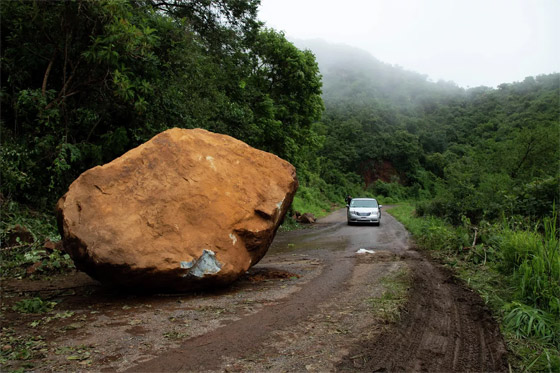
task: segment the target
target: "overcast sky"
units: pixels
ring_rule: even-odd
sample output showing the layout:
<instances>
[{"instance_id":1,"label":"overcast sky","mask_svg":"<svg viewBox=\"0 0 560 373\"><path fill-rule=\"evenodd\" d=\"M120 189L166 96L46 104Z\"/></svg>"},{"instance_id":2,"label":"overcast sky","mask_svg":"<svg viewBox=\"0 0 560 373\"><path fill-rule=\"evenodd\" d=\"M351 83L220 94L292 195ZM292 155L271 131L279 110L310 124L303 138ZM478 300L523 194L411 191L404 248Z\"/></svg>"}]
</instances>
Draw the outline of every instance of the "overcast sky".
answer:
<instances>
[{"instance_id":1,"label":"overcast sky","mask_svg":"<svg viewBox=\"0 0 560 373\"><path fill-rule=\"evenodd\" d=\"M432 80L451 80L464 87L490 86L522 80L527 76L560 72L560 0L294 0L261 0L259 18L272 28L284 32L288 38L303 39L320 38L333 43L342 43L358 47L368 51L379 60L427 75Z\"/></svg>"}]
</instances>

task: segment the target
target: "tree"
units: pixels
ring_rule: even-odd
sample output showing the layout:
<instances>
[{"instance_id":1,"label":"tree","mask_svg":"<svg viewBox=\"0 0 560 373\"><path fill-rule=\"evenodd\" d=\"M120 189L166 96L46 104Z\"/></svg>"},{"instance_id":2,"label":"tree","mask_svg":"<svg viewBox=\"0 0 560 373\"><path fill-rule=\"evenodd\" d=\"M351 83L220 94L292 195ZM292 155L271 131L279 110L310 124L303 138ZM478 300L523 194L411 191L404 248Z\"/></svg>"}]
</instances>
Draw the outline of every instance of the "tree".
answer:
<instances>
[{"instance_id":1,"label":"tree","mask_svg":"<svg viewBox=\"0 0 560 373\"><path fill-rule=\"evenodd\" d=\"M249 79L249 84L253 90L251 97L253 102L252 106L257 118L257 132L254 140L258 147L265 149L296 163L302 146L310 144L317 140L312 131L312 124L320 119L323 108L321 96L321 82L318 66L313 55L310 51L301 51L285 39L284 35L270 29L265 29L258 36L253 50L256 56L253 67L253 72Z\"/></svg>"},{"instance_id":2,"label":"tree","mask_svg":"<svg viewBox=\"0 0 560 373\"><path fill-rule=\"evenodd\" d=\"M192 128L197 127L231 135L252 145L275 153L295 163L306 164L300 151L318 147L319 139L312 126L320 117L322 108L320 75L314 57L310 52L298 50L279 33L264 29L256 18L257 0L147 0L134 2L73 0L64 2L2 2L2 97L2 192L15 199L49 206L62 194L71 181L87 168L109 161L170 127Z\"/></svg>"}]
</instances>

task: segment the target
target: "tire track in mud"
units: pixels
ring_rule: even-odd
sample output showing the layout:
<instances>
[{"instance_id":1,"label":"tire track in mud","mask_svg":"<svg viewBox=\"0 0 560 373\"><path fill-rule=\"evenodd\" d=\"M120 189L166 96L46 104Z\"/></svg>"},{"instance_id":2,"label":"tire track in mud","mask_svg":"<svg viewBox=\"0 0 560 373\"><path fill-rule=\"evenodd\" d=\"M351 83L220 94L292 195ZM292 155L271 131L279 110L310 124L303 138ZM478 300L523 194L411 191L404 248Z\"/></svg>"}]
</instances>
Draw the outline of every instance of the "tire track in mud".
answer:
<instances>
[{"instance_id":1,"label":"tire track in mud","mask_svg":"<svg viewBox=\"0 0 560 373\"><path fill-rule=\"evenodd\" d=\"M310 315L324 299L344 286L347 278L351 275L354 265L355 258L346 256L340 253L325 253L323 259L327 264L319 276L313 279L301 290L291 297L276 305L267 307L253 315L240 319L206 334L188 340L178 348L159 355L155 358L126 370L128 372L167 372L212 370L220 367L224 358L246 356L259 350L261 344L273 331L295 323L299 320Z\"/></svg>"},{"instance_id":2,"label":"tire track in mud","mask_svg":"<svg viewBox=\"0 0 560 373\"><path fill-rule=\"evenodd\" d=\"M375 319L366 320L367 331L342 341L338 348L348 351L330 365L319 365L318 370L379 372L410 371L448 372L477 371L507 371L506 348L497 325L480 297L470 290L447 269L434 263L423 254L410 249L407 230L391 216L384 216L381 228L345 226L343 212L338 211L314 229L287 233L277 241L276 255L308 249L311 256L320 259L324 266L320 274L308 282L295 294L242 319L235 321L206 334L187 340L179 347L128 369L132 372L146 371L224 371L224 361L239 361L249 356L257 359L261 356L273 365L254 365L252 371L271 369L278 372L293 371L294 365L274 365L274 352L265 347L279 330L293 330L295 351L303 347L297 340L304 337L305 329L301 327L320 313L334 311L324 307L330 298L341 292L351 292L344 296L364 296L361 292L348 285L358 267L355 250L362 247L385 251L406 262L412 277L410 296L400 322L390 325L379 325Z\"/></svg>"},{"instance_id":3,"label":"tire track in mud","mask_svg":"<svg viewBox=\"0 0 560 373\"><path fill-rule=\"evenodd\" d=\"M413 284L407 306L407 310L400 322L394 325L372 340L366 341L355 347L337 367L338 371L398 372L402 371L455 372L471 371L478 372L507 372L506 348L498 326L480 297L466 287L446 269L418 256L416 252L410 250L407 261L412 271ZM359 354L362 359L358 360L350 358Z\"/></svg>"}]
</instances>

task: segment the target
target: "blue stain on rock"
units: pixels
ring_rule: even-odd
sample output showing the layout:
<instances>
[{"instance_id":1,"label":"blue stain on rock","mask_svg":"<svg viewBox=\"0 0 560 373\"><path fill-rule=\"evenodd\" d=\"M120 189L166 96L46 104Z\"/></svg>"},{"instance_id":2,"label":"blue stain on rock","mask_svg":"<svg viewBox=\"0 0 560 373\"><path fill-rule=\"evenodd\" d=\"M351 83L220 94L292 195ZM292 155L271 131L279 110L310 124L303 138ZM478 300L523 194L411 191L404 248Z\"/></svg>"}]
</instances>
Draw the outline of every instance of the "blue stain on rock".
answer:
<instances>
[{"instance_id":1,"label":"blue stain on rock","mask_svg":"<svg viewBox=\"0 0 560 373\"><path fill-rule=\"evenodd\" d=\"M182 269L190 269L189 274L198 277L202 278L206 275L215 274L221 270L222 264L216 259L216 255L213 251L204 249L202 255L198 259L188 262L183 260L180 264Z\"/></svg>"}]
</instances>

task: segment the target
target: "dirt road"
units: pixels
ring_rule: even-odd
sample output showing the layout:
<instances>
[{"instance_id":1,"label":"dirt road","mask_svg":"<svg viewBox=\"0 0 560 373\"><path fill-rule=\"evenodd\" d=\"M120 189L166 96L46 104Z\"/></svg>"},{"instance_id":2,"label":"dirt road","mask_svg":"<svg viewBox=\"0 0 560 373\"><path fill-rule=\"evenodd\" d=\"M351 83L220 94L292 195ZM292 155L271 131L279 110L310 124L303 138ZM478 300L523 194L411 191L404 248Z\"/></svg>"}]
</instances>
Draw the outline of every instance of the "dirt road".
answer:
<instances>
[{"instance_id":1,"label":"dirt road","mask_svg":"<svg viewBox=\"0 0 560 373\"><path fill-rule=\"evenodd\" d=\"M37 295L57 301L57 308L31 329L29 324L37 321L37 317L7 311L5 325L9 325L8 333L41 337L41 350L27 361L39 370L83 370L149 372L180 371L258 372L265 371L505 371L507 367L505 347L498 329L481 299L465 287L445 269L431 262L411 248L408 232L386 212L380 226L346 226L344 210L339 210L309 229L278 234L268 254L240 281L230 288L210 293L145 296L122 295L102 287L84 275L54 279L49 285L20 282L5 284L5 299L12 303L23 297ZM391 323L379 305L392 279L404 279L409 284L408 299L397 322ZM22 365L11 360L6 366L14 368ZM362 247L375 253L356 254Z\"/></svg>"}]
</instances>

